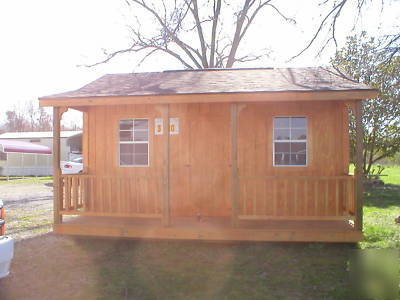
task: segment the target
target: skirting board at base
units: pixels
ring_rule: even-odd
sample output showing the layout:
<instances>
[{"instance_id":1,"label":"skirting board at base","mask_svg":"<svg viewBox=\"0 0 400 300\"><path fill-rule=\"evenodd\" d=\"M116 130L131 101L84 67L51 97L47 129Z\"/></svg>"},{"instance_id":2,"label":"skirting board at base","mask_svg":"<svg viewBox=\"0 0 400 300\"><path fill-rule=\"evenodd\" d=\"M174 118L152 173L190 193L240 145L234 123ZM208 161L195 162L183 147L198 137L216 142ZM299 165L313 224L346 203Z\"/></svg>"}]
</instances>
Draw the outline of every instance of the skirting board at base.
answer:
<instances>
[{"instance_id":1,"label":"skirting board at base","mask_svg":"<svg viewBox=\"0 0 400 300\"><path fill-rule=\"evenodd\" d=\"M53 227L55 233L68 235L106 237L144 239L190 240L221 241L265 241L288 242L348 242L350 243L362 241L363 237L362 232L355 230L301 230L275 229L277 230L268 229L252 230L235 228L217 229L204 229L161 227L141 228L133 227L105 226L97 226L81 224L55 224Z\"/></svg>"}]
</instances>

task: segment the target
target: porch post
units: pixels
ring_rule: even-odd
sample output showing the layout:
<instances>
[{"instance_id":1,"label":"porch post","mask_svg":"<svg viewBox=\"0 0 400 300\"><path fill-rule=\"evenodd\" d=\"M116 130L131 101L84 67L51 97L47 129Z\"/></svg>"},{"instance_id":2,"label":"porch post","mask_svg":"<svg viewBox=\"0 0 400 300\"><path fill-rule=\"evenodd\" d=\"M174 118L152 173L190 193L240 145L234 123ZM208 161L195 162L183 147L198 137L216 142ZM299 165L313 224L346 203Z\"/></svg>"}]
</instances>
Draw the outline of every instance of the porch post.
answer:
<instances>
[{"instance_id":1,"label":"porch post","mask_svg":"<svg viewBox=\"0 0 400 300\"><path fill-rule=\"evenodd\" d=\"M170 127L169 112L170 108L168 104L163 105L162 114L165 131L163 135L164 144L163 175L163 202L162 219L162 223L164 227L169 227L171 222L170 217Z\"/></svg>"},{"instance_id":2,"label":"porch post","mask_svg":"<svg viewBox=\"0 0 400 300\"><path fill-rule=\"evenodd\" d=\"M356 133L355 144L355 201L356 205L355 218L355 229L362 231L363 227L363 181L364 177L363 170L363 141L364 135L362 121L363 109L362 104L362 100L358 100L355 104L354 115L355 113L355 129Z\"/></svg>"},{"instance_id":3,"label":"porch post","mask_svg":"<svg viewBox=\"0 0 400 300\"><path fill-rule=\"evenodd\" d=\"M89 172L89 137L88 133L89 129L89 118L88 113L87 111L83 111L83 124L82 143L82 147L81 152L82 150L83 164L83 172L86 174L90 173Z\"/></svg>"},{"instance_id":4,"label":"porch post","mask_svg":"<svg viewBox=\"0 0 400 300\"><path fill-rule=\"evenodd\" d=\"M237 103L231 103L231 118L230 122L231 136L231 208L231 223L233 227L237 227L238 223L238 212L239 190L238 167L238 160L237 137L237 133L238 111L238 107Z\"/></svg>"},{"instance_id":5,"label":"porch post","mask_svg":"<svg viewBox=\"0 0 400 300\"><path fill-rule=\"evenodd\" d=\"M54 224L60 224L62 221L62 217L59 213L60 209L60 202L62 198L61 176L60 161L60 119L62 113L60 107L53 107L53 198Z\"/></svg>"}]
</instances>

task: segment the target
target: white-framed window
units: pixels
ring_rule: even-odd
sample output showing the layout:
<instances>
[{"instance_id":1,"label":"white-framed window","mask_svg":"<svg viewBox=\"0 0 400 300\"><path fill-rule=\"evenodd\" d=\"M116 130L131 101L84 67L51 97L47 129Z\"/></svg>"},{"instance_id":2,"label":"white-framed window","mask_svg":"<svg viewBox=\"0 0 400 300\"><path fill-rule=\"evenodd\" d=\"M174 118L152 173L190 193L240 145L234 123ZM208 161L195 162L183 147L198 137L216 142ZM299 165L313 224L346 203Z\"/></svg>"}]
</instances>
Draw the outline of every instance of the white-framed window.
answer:
<instances>
[{"instance_id":1,"label":"white-framed window","mask_svg":"<svg viewBox=\"0 0 400 300\"><path fill-rule=\"evenodd\" d=\"M273 166L307 166L307 117L299 117L273 117Z\"/></svg>"},{"instance_id":2,"label":"white-framed window","mask_svg":"<svg viewBox=\"0 0 400 300\"><path fill-rule=\"evenodd\" d=\"M149 166L149 123L148 119L137 118L139 119L125 119L119 120L119 166Z\"/></svg>"}]
</instances>

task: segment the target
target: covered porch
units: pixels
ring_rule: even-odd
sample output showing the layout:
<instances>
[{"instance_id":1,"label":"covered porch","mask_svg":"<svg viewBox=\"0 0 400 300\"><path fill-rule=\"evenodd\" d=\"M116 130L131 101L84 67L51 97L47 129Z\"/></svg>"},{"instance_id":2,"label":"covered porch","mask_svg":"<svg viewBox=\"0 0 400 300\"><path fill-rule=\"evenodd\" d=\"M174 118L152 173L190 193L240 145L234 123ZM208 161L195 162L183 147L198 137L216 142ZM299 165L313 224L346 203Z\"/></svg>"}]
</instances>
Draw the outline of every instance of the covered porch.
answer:
<instances>
[{"instance_id":1,"label":"covered porch","mask_svg":"<svg viewBox=\"0 0 400 300\"><path fill-rule=\"evenodd\" d=\"M229 217L219 216L180 216L170 212L167 216L163 212L163 199L157 198L163 188L163 178L134 177L130 178L88 175L60 175L60 192L57 204L59 212L54 217L63 222L54 224L54 231L61 234L129 238L178 239L234 241L286 241L309 242L355 242L362 239L362 232L355 227L356 218L354 176L313 177L309 176L279 177L274 176L255 178L238 177L238 184L241 191L238 196L237 211ZM258 199L256 194L248 188L255 184L257 190L261 187L264 191ZM156 187L159 191L150 191L150 187ZM210 181L209 188L214 188ZM137 191L147 191L141 194Z\"/></svg>"}]
</instances>

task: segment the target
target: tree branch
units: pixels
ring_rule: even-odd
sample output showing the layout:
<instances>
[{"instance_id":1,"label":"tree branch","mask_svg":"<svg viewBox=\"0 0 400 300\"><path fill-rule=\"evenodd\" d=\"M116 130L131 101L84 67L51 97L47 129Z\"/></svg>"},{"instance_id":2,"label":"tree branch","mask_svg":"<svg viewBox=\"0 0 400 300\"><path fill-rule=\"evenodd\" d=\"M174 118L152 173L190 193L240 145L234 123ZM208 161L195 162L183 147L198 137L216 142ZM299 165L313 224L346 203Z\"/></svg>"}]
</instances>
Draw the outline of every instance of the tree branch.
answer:
<instances>
[{"instance_id":1,"label":"tree branch","mask_svg":"<svg viewBox=\"0 0 400 300\"><path fill-rule=\"evenodd\" d=\"M163 21L157 12L146 4L144 0L140 1L141 0L130 0L133 2L139 5L149 12L154 16L165 31L172 40L186 53L196 66L196 67L201 68L201 66L199 63L192 54L191 52L185 43L180 40L168 27Z\"/></svg>"},{"instance_id":2,"label":"tree branch","mask_svg":"<svg viewBox=\"0 0 400 300\"><path fill-rule=\"evenodd\" d=\"M245 2L242 10L238 13L235 31L234 37L233 39L231 48L228 56L228 60L226 66L227 68L231 68L233 66L236 53L240 42L240 38L243 25L247 14L249 9L254 3L256 1L249 0L245 0Z\"/></svg>"},{"instance_id":3,"label":"tree branch","mask_svg":"<svg viewBox=\"0 0 400 300\"><path fill-rule=\"evenodd\" d=\"M247 23L240 35L240 40L242 39L245 34L252 23L254 19L258 13L261 9L262 8L270 3L273 0L269 0L259 4L258 6L252 14L250 18L249 18Z\"/></svg>"},{"instance_id":4,"label":"tree branch","mask_svg":"<svg viewBox=\"0 0 400 300\"><path fill-rule=\"evenodd\" d=\"M210 58L209 65L211 68L215 67L214 62L215 53L216 45L216 31L219 17L221 8L221 0L214 0L213 13L212 33L211 34L211 43Z\"/></svg>"},{"instance_id":5,"label":"tree branch","mask_svg":"<svg viewBox=\"0 0 400 300\"><path fill-rule=\"evenodd\" d=\"M208 68L207 54L206 51L206 45L201 24L198 12L198 7L197 0L192 0L193 6L193 8L191 8L189 3L189 8L194 18L199 38L200 42L202 56L201 54L201 60L204 68Z\"/></svg>"},{"instance_id":6,"label":"tree branch","mask_svg":"<svg viewBox=\"0 0 400 300\"><path fill-rule=\"evenodd\" d=\"M341 9L347 1L348 0L342 0L339 4L335 5L324 18L320 24L319 28L317 30L314 34L312 38L305 48L304 48L297 54L288 60L291 61L299 56L309 49L319 35L322 29L325 25L329 17L337 10L341 10ZM336 17L334 18L337 18L337 14Z\"/></svg>"}]
</instances>

